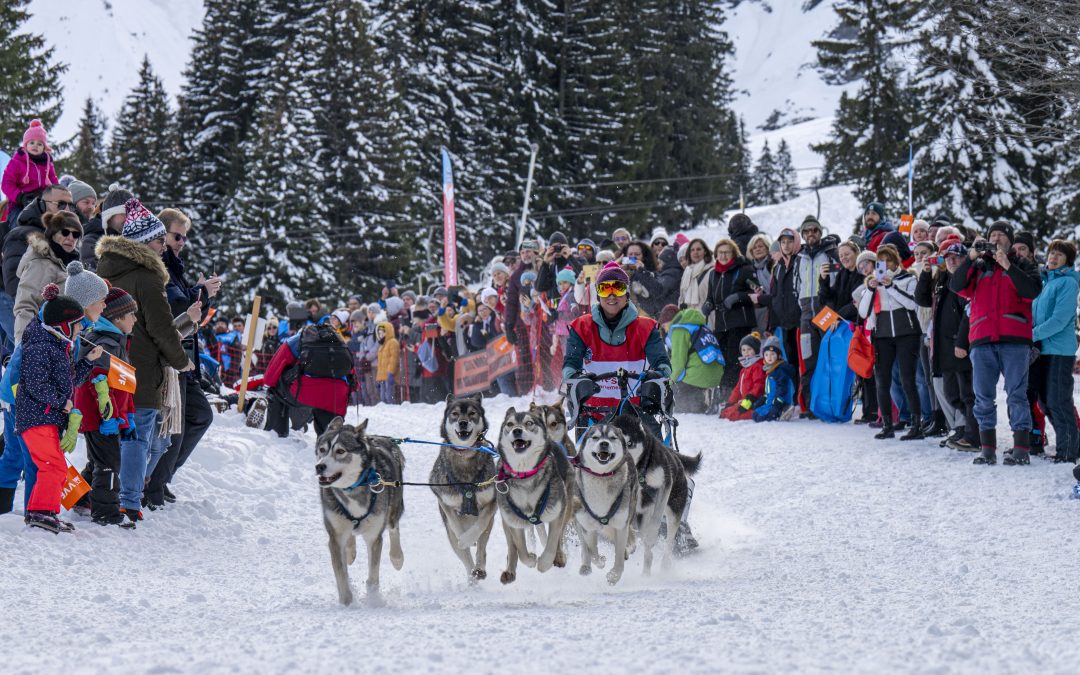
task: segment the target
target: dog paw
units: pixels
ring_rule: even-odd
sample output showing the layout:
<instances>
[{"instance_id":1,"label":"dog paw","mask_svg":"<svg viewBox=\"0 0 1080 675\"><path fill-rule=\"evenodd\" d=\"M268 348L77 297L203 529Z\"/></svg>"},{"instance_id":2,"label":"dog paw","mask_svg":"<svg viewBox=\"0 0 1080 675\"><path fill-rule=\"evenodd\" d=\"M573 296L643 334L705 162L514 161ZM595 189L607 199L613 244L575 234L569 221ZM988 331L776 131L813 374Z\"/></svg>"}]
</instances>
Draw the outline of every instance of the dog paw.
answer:
<instances>
[{"instance_id":1,"label":"dog paw","mask_svg":"<svg viewBox=\"0 0 1080 675\"><path fill-rule=\"evenodd\" d=\"M620 579L622 574L621 570L617 570L613 569L606 574L607 582L611 585L617 584Z\"/></svg>"},{"instance_id":2,"label":"dog paw","mask_svg":"<svg viewBox=\"0 0 1080 675\"><path fill-rule=\"evenodd\" d=\"M606 565L606 557L603 555L597 555L593 557L593 563L599 568L603 569Z\"/></svg>"},{"instance_id":3,"label":"dog paw","mask_svg":"<svg viewBox=\"0 0 1080 675\"><path fill-rule=\"evenodd\" d=\"M537 566L537 558L535 554L530 553L525 555L519 555L519 561L524 565L529 568L533 568Z\"/></svg>"},{"instance_id":4,"label":"dog paw","mask_svg":"<svg viewBox=\"0 0 1080 675\"><path fill-rule=\"evenodd\" d=\"M560 550L555 556L553 563L554 567L563 568L566 566L566 556L564 552Z\"/></svg>"},{"instance_id":5,"label":"dog paw","mask_svg":"<svg viewBox=\"0 0 1080 675\"><path fill-rule=\"evenodd\" d=\"M486 572L483 568L477 567L472 570L470 575L472 579L477 580L485 580L487 575Z\"/></svg>"},{"instance_id":6,"label":"dog paw","mask_svg":"<svg viewBox=\"0 0 1080 675\"><path fill-rule=\"evenodd\" d=\"M391 563L395 570L401 570L403 566L404 559L403 555L396 555L391 554L390 559Z\"/></svg>"},{"instance_id":7,"label":"dog paw","mask_svg":"<svg viewBox=\"0 0 1080 675\"><path fill-rule=\"evenodd\" d=\"M514 582L516 578L516 573L508 571L504 571L500 577L500 582L505 585L509 584Z\"/></svg>"},{"instance_id":8,"label":"dog paw","mask_svg":"<svg viewBox=\"0 0 1080 675\"><path fill-rule=\"evenodd\" d=\"M348 606L352 604L354 597L352 592L353 591L349 590L345 592L339 592L339 600L340 604L344 606Z\"/></svg>"},{"instance_id":9,"label":"dog paw","mask_svg":"<svg viewBox=\"0 0 1080 675\"><path fill-rule=\"evenodd\" d=\"M579 574L583 576L587 576L592 573L592 569L590 565L582 565L579 570Z\"/></svg>"}]
</instances>

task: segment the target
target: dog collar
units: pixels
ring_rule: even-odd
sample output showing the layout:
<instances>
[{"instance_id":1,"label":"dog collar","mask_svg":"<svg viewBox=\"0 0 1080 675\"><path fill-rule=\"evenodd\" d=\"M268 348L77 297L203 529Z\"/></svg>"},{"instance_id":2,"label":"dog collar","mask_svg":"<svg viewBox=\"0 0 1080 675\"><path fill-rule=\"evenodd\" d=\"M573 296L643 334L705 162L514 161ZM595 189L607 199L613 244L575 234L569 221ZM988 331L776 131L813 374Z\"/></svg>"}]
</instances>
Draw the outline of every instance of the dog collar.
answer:
<instances>
[{"instance_id":1,"label":"dog collar","mask_svg":"<svg viewBox=\"0 0 1080 675\"><path fill-rule=\"evenodd\" d=\"M505 479L509 478L516 479L522 479L531 477L537 474L546 464L551 455L545 455L543 459L532 469L522 472L518 472L514 470L504 461L499 472L499 479Z\"/></svg>"},{"instance_id":2,"label":"dog collar","mask_svg":"<svg viewBox=\"0 0 1080 675\"><path fill-rule=\"evenodd\" d=\"M378 483L381 479L373 467L369 467L362 472L355 483L343 489L347 491L362 487L370 486Z\"/></svg>"},{"instance_id":3,"label":"dog collar","mask_svg":"<svg viewBox=\"0 0 1080 675\"><path fill-rule=\"evenodd\" d=\"M569 461L572 465L589 474L598 477L610 477L616 474L622 466L624 460L619 463L612 471L605 473L598 473L588 468L580 461L578 457L574 457Z\"/></svg>"}]
</instances>

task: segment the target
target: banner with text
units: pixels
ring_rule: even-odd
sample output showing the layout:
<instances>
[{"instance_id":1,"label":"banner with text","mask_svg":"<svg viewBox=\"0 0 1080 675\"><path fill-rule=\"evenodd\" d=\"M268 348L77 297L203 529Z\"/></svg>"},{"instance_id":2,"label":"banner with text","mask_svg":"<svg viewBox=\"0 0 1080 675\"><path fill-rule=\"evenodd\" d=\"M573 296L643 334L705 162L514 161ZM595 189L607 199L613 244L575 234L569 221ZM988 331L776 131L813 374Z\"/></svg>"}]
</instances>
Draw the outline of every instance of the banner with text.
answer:
<instances>
[{"instance_id":1,"label":"banner with text","mask_svg":"<svg viewBox=\"0 0 1080 675\"><path fill-rule=\"evenodd\" d=\"M487 390L496 378L512 372L516 369L516 351L504 336L500 336L487 345L484 351L457 358L454 365L454 395L459 396Z\"/></svg>"}]
</instances>

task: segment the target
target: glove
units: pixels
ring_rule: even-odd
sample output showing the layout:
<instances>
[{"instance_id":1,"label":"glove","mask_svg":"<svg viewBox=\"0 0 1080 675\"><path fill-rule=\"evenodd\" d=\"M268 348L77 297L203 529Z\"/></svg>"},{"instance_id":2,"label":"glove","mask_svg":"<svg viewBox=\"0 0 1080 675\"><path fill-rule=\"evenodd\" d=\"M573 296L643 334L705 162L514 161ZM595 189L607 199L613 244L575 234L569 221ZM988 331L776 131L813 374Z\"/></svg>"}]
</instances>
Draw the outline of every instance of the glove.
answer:
<instances>
[{"instance_id":1,"label":"glove","mask_svg":"<svg viewBox=\"0 0 1080 675\"><path fill-rule=\"evenodd\" d=\"M735 294L731 294L724 299L724 307L730 310L738 301L738 296Z\"/></svg>"},{"instance_id":2,"label":"glove","mask_svg":"<svg viewBox=\"0 0 1080 675\"><path fill-rule=\"evenodd\" d=\"M134 440L136 437L135 433L136 429L136 424L134 419L130 414L125 417L125 422L127 423L128 427L120 432L122 440Z\"/></svg>"},{"instance_id":3,"label":"glove","mask_svg":"<svg viewBox=\"0 0 1080 675\"><path fill-rule=\"evenodd\" d=\"M114 417L106 420L102 421L99 427L99 433L106 436L115 436L119 434L120 419Z\"/></svg>"},{"instance_id":4,"label":"glove","mask_svg":"<svg viewBox=\"0 0 1080 675\"><path fill-rule=\"evenodd\" d=\"M753 404L752 400L748 398L743 398L739 403L740 408L744 410L750 410Z\"/></svg>"},{"instance_id":5,"label":"glove","mask_svg":"<svg viewBox=\"0 0 1080 675\"><path fill-rule=\"evenodd\" d=\"M113 417L114 408L111 400L107 377L103 374L96 377L92 380L97 396L99 412L102 420L107 420Z\"/></svg>"},{"instance_id":6,"label":"glove","mask_svg":"<svg viewBox=\"0 0 1080 675\"><path fill-rule=\"evenodd\" d=\"M84 415L77 409L72 409L69 415L67 428L60 441L60 447L66 453L71 453L76 446L79 428Z\"/></svg>"},{"instance_id":7,"label":"glove","mask_svg":"<svg viewBox=\"0 0 1080 675\"><path fill-rule=\"evenodd\" d=\"M707 317L714 311L715 307L714 303L710 299L702 305L701 312Z\"/></svg>"}]
</instances>

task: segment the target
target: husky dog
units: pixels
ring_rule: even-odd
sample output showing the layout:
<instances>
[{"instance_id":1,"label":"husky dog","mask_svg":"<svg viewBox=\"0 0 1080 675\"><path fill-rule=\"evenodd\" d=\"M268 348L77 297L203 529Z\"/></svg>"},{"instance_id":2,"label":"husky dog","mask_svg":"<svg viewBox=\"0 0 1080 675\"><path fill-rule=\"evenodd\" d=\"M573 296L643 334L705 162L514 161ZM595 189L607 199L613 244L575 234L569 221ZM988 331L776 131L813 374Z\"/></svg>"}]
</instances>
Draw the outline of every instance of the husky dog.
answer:
<instances>
[{"instance_id":1,"label":"husky dog","mask_svg":"<svg viewBox=\"0 0 1080 675\"><path fill-rule=\"evenodd\" d=\"M507 542L507 567L501 576L501 583L508 584L515 580L518 559L529 567L536 566L541 573L547 571L555 562L564 531L572 516L573 497L569 463L555 443L549 439L544 422L538 414L531 412L518 412L512 406L507 412L501 428L497 447L501 463L499 472L500 484L496 497ZM528 551L525 534L527 529L540 524L547 524L546 536L541 533L544 549L539 557Z\"/></svg>"},{"instance_id":2,"label":"husky dog","mask_svg":"<svg viewBox=\"0 0 1080 675\"><path fill-rule=\"evenodd\" d=\"M635 462L628 452L624 434L613 425L601 424L590 428L584 435L579 453L572 462L578 469L574 483L578 506L574 519L581 539L582 561L580 571L582 575L590 574L593 560L602 568L605 562L598 550L598 536L603 535L615 543L615 559L613 568L607 575L608 583L615 585L621 578L627 556L627 547L637 506L639 487Z\"/></svg>"},{"instance_id":3,"label":"husky dog","mask_svg":"<svg viewBox=\"0 0 1080 675\"><path fill-rule=\"evenodd\" d=\"M644 561L644 572L650 574L653 556L652 550L658 540L661 521L666 518L667 526L663 563L666 568L670 563L676 538L675 533L685 509L688 505L690 493L686 476L695 474L701 463L700 452L695 458L682 455L667 447L644 429L639 418L633 415L620 415L613 420L613 424L623 433L628 451L635 461L639 486L639 530L645 546Z\"/></svg>"},{"instance_id":4,"label":"husky dog","mask_svg":"<svg viewBox=\"0 0 1080 675\"><path fill-rule=\"evenodd\" d=\"M486 579L486 547L493 525L496 509L494 484L480 489L468 485L454 486L433 485L432 490L436 496L440 514L452 547L473 580ZM449 445L471 448L480 446L488 429L488 425L482 405L482 395L458 398L448 396L441 429L442 439ZM429 482L434 484L453 483L481 483L493 477L496 471L493 457L485 452L443 446L432 468ZM476 545L475 562L470 548Z\"/></svg>"},{"instance_id":5,"label":"husky dog","mask_svg":"<svg viewBox=\"0 0 1080 675\"><path fill-rule=\"evenodd\" d=\"M571 438L563 407L563 400L561 397L556 403L549 405L538 405L530 402L530 412L540 415L547 428L549 438L562 448L568 457L574 457L576 453L575 445Z\"/></svg>"},{"instance_id":6,"label":"husky dog","mask_svg":"<svg viewBox=\"0 0 1080 675\"><path fill-rule=\"evenodd\" d=\"M379 572L384 530L390 529L390 560L395 569L401 570L403 562L399 526L404 507L401 489L384 490L374 485L379 478L389 481L400 481L403 475L404 459L399 447L388 438L365 435L367 420L356 426L346 425L341 417L336 417L317 440L315 469L318 477L325 526L329 536L329 549L341 605L352 604L353 596L347 568L356 558L356 534L362 536L368 548L368 569L367 588L370 593L378 593Z\"/></svg>"}]
</instances>

